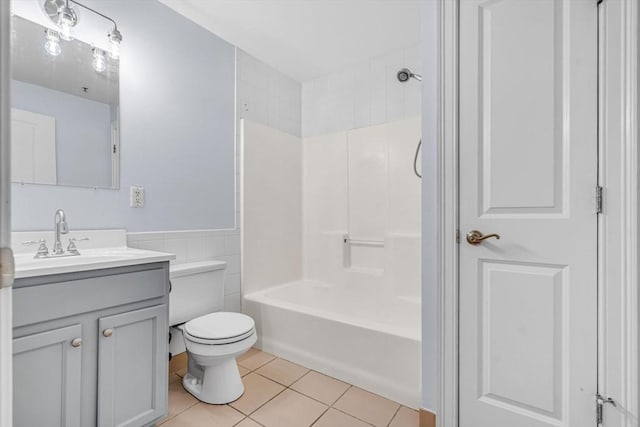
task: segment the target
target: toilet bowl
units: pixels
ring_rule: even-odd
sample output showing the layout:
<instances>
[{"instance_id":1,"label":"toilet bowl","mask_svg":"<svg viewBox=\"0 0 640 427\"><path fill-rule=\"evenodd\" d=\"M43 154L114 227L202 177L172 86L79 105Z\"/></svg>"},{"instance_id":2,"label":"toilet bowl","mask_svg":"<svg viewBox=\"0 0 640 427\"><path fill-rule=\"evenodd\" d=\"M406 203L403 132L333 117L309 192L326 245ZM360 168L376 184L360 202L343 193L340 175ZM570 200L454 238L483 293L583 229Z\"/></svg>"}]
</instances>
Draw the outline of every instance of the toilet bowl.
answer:
<instances>
[{"instance_id":1,"label":"toilet bowl","mask_svg":"<svg viewBox=\"0 0 640 427\"><path fill-rule=\"evenodd\" d=\"M256 341L257 337L253 319L243 314L226 312L216 312L191 320L182 326L182 330L188 357L188 369L182 381L184 388L198 399L204 402L214 404L224 404L234 401L244 393L244 387L237 367L236 358L246 352Z\"/></svg>"},{"instance_id":2,"label":"toilet bowl","mask_svg":"<svg viewBox=\"0 0 640 427\"><path fill-rule=\"evenodd\" d=\"M184 388L195 397L201 401L212 404L224 404L234 401L244 393L244 388L235 359L251 348L257 339L254 320L245 314L221 311L224 305L224 272L227 264L222 261L206 261L202 262L170 266L171 285L170 302L170 324L181 331L187 353L188 367L182 382Z\"/></svg>"}]
</instances>

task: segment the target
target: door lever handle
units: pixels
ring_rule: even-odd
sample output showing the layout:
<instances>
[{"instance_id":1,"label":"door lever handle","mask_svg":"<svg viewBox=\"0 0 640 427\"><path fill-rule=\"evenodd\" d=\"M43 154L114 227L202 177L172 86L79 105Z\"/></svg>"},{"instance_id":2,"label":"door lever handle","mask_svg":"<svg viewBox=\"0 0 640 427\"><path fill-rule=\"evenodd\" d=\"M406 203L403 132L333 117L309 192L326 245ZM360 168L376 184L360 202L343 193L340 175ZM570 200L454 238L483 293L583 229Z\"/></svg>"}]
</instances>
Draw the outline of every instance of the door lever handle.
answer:
<instances>
[{"instance_id":1,"label":"door lever handle","mask_svg":"<svg viewBox=\"0 0 640 427\"><path fill-rule=\"evenodd\" d=\"M484 240L491 238L493 238L500 239L500 235L494 233L492 234L482 235L484 234L477 230L472 230L467 234L466 239L469 244L473 245L477 245L481 244Z\"/></svg>"}]
</instances>

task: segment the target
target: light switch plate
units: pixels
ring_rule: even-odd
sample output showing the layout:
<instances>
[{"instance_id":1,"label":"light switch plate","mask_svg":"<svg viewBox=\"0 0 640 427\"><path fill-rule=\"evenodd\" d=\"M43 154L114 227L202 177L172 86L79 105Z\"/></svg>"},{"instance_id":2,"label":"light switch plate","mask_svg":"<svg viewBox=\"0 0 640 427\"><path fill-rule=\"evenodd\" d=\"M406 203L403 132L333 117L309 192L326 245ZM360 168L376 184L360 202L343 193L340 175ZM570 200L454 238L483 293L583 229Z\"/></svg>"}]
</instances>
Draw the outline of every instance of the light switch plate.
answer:
<instances>
[{"instance_id":1,"label":"light switch plate","mask_svg":"<svg viewBox=\"0 0 640 427\"><path fill-rule=\"evenodd\" d=\"M135 208L144 208L144 188L141 186L131 186L130 189L130 207Z\"/></svg>"}]
</instances>

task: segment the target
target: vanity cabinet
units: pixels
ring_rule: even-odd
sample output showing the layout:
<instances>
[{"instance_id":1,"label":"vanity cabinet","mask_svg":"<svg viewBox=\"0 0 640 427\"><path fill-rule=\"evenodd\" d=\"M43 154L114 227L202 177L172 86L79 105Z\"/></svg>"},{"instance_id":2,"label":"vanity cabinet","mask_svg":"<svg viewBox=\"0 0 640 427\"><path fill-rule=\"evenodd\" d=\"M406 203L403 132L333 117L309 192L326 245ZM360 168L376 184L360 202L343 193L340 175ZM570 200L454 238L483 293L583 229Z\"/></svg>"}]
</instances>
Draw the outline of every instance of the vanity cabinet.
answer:
<instances>
[{"instance_id":1,"label":"vanity cabinet","mask_svg":"<svg viewBox=\"0 0 640 427\"><path fill-rule=\"evenodd\" d=\"M151 425L165 415L167 410L168 316L169 271L167 262L147 264L90 271L17 279L13 288L14 336L13 344L14 362L14 427L48 426L81 427L137 427Z\"/></svg>"}]
</instances>

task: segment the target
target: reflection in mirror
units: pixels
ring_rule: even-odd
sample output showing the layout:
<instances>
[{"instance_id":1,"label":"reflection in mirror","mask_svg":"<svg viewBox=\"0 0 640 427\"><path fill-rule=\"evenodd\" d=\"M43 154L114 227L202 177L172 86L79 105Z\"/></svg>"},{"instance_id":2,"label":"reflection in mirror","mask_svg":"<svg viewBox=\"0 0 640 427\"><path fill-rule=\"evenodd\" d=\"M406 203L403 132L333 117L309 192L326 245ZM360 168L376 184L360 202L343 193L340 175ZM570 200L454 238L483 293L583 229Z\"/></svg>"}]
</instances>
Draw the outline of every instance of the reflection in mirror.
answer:
<instances>
[{"instance_id":1,"label":"reflection in mirror","mask_svg":"<svg viewBox=\"0 0 640 427\"><path fill-rule=\"evenodd\" d=\"M103 188L117 188L119 175L119 74L118 61L110 58L101 51L79 40L62 40L56 31L50 30L16 15L12 17L12 182Z\"/></svg>"}]
</instances>

